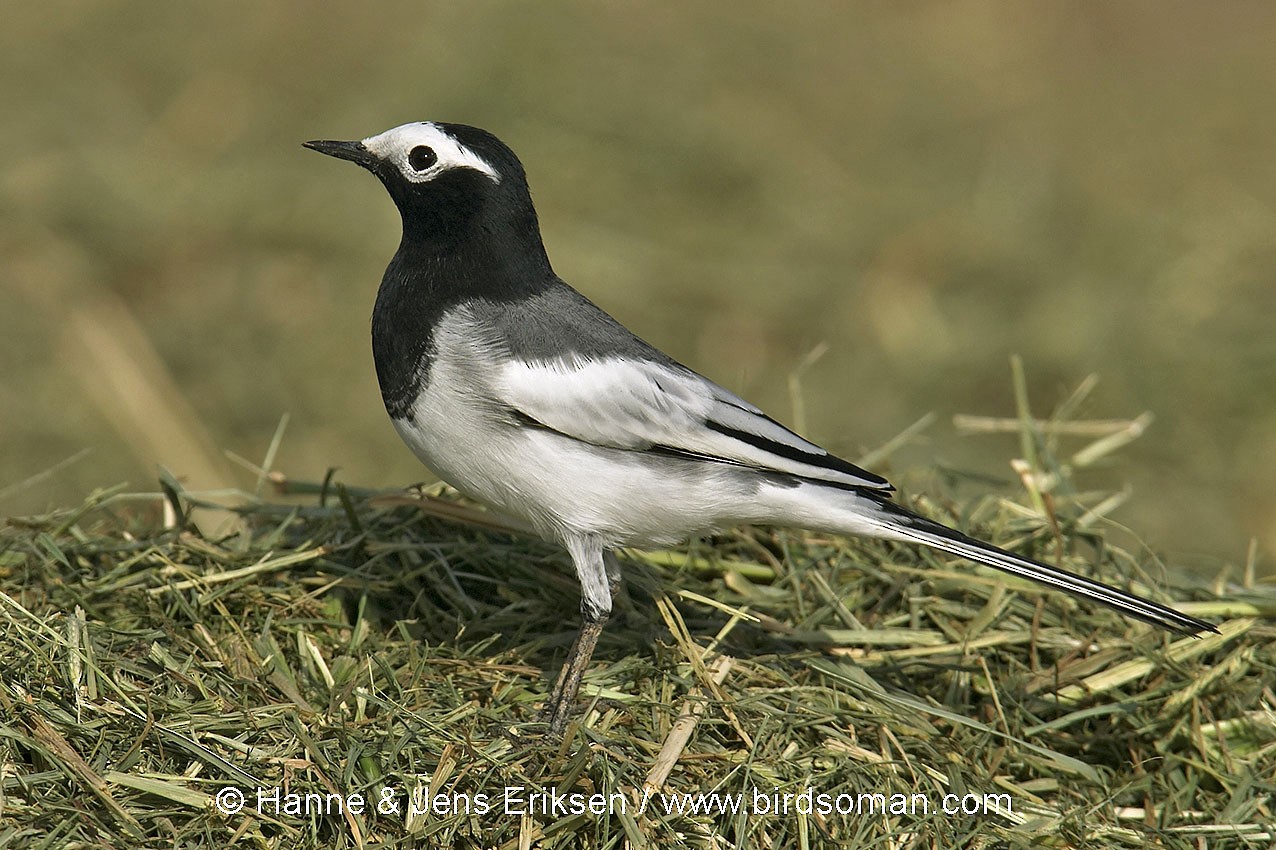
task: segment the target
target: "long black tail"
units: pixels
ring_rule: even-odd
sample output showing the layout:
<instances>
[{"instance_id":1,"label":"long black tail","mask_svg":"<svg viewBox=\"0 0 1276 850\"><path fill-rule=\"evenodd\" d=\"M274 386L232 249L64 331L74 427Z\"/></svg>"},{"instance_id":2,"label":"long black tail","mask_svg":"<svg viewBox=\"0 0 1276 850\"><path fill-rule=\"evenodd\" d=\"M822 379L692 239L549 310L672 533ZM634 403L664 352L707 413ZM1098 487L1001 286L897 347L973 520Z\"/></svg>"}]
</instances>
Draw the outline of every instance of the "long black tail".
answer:
<instances>
[{"instance_id":1,"label":"long black tail","mask_svg":"<svg viewBox=\"0 0 1276 850\"><path fill-rule=\"evenodd\" d=\"M1058 568L1008 552L902 508L878 494L860 491L862 495L877 503L881 511L879 517L888 521L890 526L900 537L968 559L1020 577L1027 578L1110 607L1123 614L1175 632L1194 634L1205 631L1218 633L1215 626L1162 605Z\"/></svg>"}]
</instances>

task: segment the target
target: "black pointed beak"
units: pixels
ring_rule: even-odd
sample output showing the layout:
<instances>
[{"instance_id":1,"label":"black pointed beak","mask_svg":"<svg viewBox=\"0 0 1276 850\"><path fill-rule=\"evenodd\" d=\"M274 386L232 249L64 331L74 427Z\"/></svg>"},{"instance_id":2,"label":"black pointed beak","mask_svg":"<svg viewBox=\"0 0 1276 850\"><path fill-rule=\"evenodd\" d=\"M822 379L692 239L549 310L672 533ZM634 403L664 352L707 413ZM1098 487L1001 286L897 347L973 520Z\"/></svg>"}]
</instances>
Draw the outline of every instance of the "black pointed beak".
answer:
<instances>
[{"instance_id":1,"label":"black pointed beak","mask_svg":"<svg viewBox=\"0 0 1276 850\"><path fill-rule=\"evenodd\" d=\"M303 146L327 155L353 162L369 169L373 169L378 163L377 159L360 141L333 141L316 140L303 142Z\"/></svg>"}]
</instances>

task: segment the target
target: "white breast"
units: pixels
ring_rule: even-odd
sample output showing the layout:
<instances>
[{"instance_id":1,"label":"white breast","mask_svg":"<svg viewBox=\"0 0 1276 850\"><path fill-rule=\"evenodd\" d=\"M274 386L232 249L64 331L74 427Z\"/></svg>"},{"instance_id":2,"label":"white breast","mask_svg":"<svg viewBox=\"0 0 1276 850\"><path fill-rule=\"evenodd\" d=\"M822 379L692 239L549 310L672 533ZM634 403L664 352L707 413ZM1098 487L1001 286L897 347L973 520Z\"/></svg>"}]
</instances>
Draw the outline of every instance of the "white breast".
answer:
<instances>
[{"instance_id":1,"label":"white breast","mask_svg":"<svg viewBox=\"0 0 1276 850\"><path fill-rule=\"evenodd\" d=\"M453 314L438 328L428 384L412 406L412 418L393 421L401 437L425 465L458 490L505 513L526 520L547 537L560 540L571 534L594 534L607 546L671 545L695 533L740 522L763 520L751 482L730 466L679 460L643 452L599 447L519 421L496 394L497 361L491 347L461 315Z\"/></svg>"}]
</instances>

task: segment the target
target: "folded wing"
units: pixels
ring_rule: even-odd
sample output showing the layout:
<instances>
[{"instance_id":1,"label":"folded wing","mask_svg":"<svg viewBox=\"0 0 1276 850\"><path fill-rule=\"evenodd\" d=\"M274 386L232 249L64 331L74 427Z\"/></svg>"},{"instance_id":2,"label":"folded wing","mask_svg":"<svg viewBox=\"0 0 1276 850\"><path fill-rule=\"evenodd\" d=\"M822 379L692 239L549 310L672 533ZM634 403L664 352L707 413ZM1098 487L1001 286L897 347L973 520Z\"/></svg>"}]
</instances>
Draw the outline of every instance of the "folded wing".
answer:
<instances>
[{"instance_id":1,"label":"folded wing","mask_svg":"<svg viewBox=\"0 0 1276 850\"><path fill-rule=\"evenodd\" d=\"M599 446L630 450L672 452L715 462L737 464L845 486L887 491L893 489L885 479L851 464L794 433L732 393L678 364L616 357L565 361L511 362L502 367L497 381L501 400L526 420L573 438Z\"/></svg>"}]
</instances>

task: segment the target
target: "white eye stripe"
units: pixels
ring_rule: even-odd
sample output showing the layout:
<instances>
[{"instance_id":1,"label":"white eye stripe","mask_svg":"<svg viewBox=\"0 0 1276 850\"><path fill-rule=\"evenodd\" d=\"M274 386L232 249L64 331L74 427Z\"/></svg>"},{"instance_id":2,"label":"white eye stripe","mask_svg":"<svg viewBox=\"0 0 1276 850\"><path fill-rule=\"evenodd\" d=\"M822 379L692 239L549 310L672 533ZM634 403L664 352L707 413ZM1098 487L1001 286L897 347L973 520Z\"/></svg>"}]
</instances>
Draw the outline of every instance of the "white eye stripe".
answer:
<instances>
[{"instance_id":1,"label":"white eye stripe","mask_svg":"<svg viewBox=\"0 0 1276 850\"><path fill-rule=\"evenodd\" d=\"M500 182L500 175L488 162L432 123L421 122L402 125L363 140L363 146L380 158L393 162L405 179L418 183L427 182L445 171L457 168L468 168L482 173L495 182ZM425 170L419 171L412 167L409 161L410 151L419 146L426 146L434 151L438 160Z\"/></svg>"}]
</instances>

